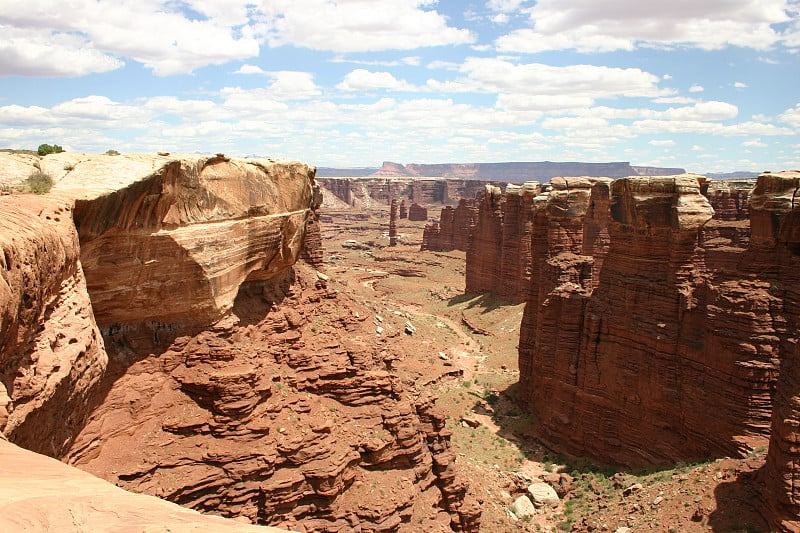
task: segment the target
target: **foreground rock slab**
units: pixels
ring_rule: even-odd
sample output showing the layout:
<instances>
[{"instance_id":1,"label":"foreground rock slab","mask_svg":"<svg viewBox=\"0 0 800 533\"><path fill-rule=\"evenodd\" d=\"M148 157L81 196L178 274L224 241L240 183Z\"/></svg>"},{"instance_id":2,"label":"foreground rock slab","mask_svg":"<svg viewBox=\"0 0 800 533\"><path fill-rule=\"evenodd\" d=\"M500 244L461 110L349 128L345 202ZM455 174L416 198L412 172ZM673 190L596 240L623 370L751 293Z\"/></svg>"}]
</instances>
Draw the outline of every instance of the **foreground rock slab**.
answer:
<instances>
[{"instance_id":1,"label":"foreground rock slab","mask_svg":"<svg viewBox=\"0 0 800 533\"><path fill-rule=\"evenodd\" d=\"M158 532L168 532L277 533L288 531L272 527L248 525L228 519L202 514L151 496L130 493L107 482L48 457L37 454L0 439L0 521L0 531L83 531L125 533Z\"/></svg>"}]
</instances>

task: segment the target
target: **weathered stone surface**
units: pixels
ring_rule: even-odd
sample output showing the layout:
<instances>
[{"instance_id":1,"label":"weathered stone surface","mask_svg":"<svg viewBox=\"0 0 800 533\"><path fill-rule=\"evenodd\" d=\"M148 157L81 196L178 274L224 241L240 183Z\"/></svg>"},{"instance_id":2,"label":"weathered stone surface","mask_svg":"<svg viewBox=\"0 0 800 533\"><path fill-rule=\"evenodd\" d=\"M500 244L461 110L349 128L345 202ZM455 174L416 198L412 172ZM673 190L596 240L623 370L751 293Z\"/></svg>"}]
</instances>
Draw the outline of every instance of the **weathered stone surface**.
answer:
<instances>
[{"instance_id":1,"label":"weathered stone surface","mask_svg":"<svg viewBox=\"0 0 800 533\"><path fill-rule=\"evenodd\" d=\"M393 197L425 206L437 204L454 204L463 198L474 198L477 193L481 192L486 184L501 185L505 182L467 179L393 177L389 178L361 177L322 177L317 180L327 195L337 199L342 203L341 207L350 206L361 208L368 208L373 205L387 205Z\"/></svg>"},{"instance_id":2,"label":"weathered stone surface","mask_svg":"<svg viewBox=\"0 0 800 533\"><path fill-rule=\"evenodd\" d=\"M476 294L492 291L501 283L500 270L502 247L502 241L498 236L502 235L503 204L505 203L505 197L499 187L487 185L479 205L478 218L467 253L466 276L466 286L465 293L470 294Z\"/></svg>"},{"instance_id":3,"label":"weathered stone surface","mask_svg":"<svg viewBox=\"0 0 800 533\"><path fill-rule=\"evenodd\" d=\"M428 225L424 228L422 250L443 251L456 250L467 251L477 222L480 199L460 199L457 207L447 206L443 207L440 216L440 222Z\"/></svg>"},{"instance_id":4,"label":"weathered stone surface","mask_svg":"<svg viewBox=\"0 0 800 533\"><path fill-rule=\"evenodd\" d=\"M0 431L16 443L37 452L56 455L64 450L84 421L94 389L106 368L107 358L101 336L94 319L79 254L77 234L72 223L72 206L70 202L31 195L0 196L0 381L5 413L0 418Z\"/></svg>"},{"instance_id":5,"label":"weathered stone surface","mask_svg":"<svg viewBox=\"0 0 800 533\"><path fill-rule=\"evenodd\" d=\"M766 486L764 499L767 517L772 527L781 532L800 532L800 484L797 480L800 473L800 370L800 346L796 335L800 327L800 201L800 172L762 174L751 197L752 243L758 253L754 260L761 263L757 268L769 268L775 276L769 291L781 299L786 313L786 331L781 337L781 372L774 398L770 441L764 475Z\"/></svg>"},{"instance_id":6,"label":"weathered stone surface","mask_svg":"<svg viewBox=\"0 0 800 533\"><path fill-rule=\"evenodd\" d=\"M756 184L756 180L710 180L701 185L703 194L707 196L711 205L715 212L714 218L727 221L748 220L749 216L748 204L750 195Z\"/></svg>"},{"instance_id":7,"label":"weathered stone surface","mask_svg":"<svg viewBox=\"0 0 800 533\"><path fill-rule=\"evenodd\" d=\"M536 416L544 437L565 451L613 463L634 465L696 459L739 453L765 440L770 409L770 395L782 349L779 341L786 320L780 300L770 291L770 283L755 274L757 268L742 266L748 274L744 276L711 269L704 261L705 249L698 247L700 231L712 216L712 209L700 192L701 181L694 175L670 177L630 178L599 184L576 205L601 204L607 187L610 193L609 248L602 244L602 223L597 213L572 223L566 216L551 232L555 239L534 236L534 285L521 327L520 354L521 390L526 403ZM605 256L599 276L593 275L594 257L599 251ZM594 243L590 245L585 237L591 233ZM534 227L547 227L546 219Z\"/></svg>"},{"instance_id":8,"label":"weathered stone surface","mask_svg":"<svg viewBox=\"0 0 800 533\"><path fill-rule=\"evenodd\" d=\"M408 217L408 209L406 205L405 200L401 200L399 206L399 218L402 219L407 219Z\"/></svg>"},{"instance_id":9,"label":"weathered stone surface","mask_svg":"<svg viewBox=\"0 0 800 533\"><path fill-rule=\"evenodd\" d=\"M0 504L0 529L7 531L80 531L130 533L146 531L198 532L213 531L236 533L278 533L286 530L269 527L249 525L214 516L204 515L151 496L127 492L105 481L55 460L24 449L0 439Z\"/></svg>"},{"instance_id":10,"label":"weathered stone surface","mask_svg":"<svg viewBox=\"0 0 800 533\"><path fill-rule=\"evenodd\" d=\"M424 207L416 203L412 203L409 209L408 214L408 219L411 221L426 221L428 217L427 216L427 209Z\"/></svg>"},{"instance_id":11,"label":"weathered stone surface","mask_svg":"<svg viewBox=\"0 0 800 533\"><path fill-rule=\"evenodd\" d=\"M511 509L516 517L522 519L530 517L536 514L536 509L528 496L522 495L517 498L512 504Z\"/></svg>"},{"instance_id":12,"label":"weathered stone surface","mask_svg":"<svg viewBox=\"0 0 800 533\"><path fill-rule=\"evenodd\" d=\"M397 200L393 199L392 198L390 207L389 228L389 246L397 246L397 230L398 208Z\"/></svg>"},{"instance_id":13,"label":"weathered stone surface","mask_svg":"<svg viewBox=\"0 0 800 533\"><path fill-rule=\"evenodd\" d=\"M81 255L97 321L104 330L145 326L152 334L214 322L230 310L239 287L245 280L266 280L293 264L302 250L306 224L313 215L314 168L299 162L276 162L269 160L230 160L221 155L212 158L197 156L173 161L151 160L148 165L140 159L118 156L82 162L53 188L76 198L74 217L81 243Z\"/></svg>"},{"instance_id":14,"label":"weathered stone surface","mask_svg":"<svg viewBox=\"0 0 800 533\"><path fill-rule=\"evenodd\" d=\"M527 491L534 505L538 507L546 505L555 505L559 503L560 499L557 493L549 484L542 482L537 482L529 485Z\"/></svg>"},{"instance_id":15,"label":"weathered stone surface","mask_svg":"<svg viewBox=\"0 0 800 533\"><path fill-rule=\"evenodd\" d=\"M189 507L227 516L245 516L255 522L308 531L333 532L349 526L380 532L421 530L446 531L436 517L441 510L450 514L454 531L478 531L480 511L466 495L466 486L457 477L448 432L430 397L412 400L398 378L386 370L388 365L378 348L351 341L350 337L367 336L369 311L331 290L317 273L299 265L270 282L249 283L242 287L230 318L199 334L177 338L168 346L131 365L115 380L67 455L69 462L131 490L152 494ZM330 326L318 329L312 322L319 317L330 317ZM112 356L122 347L111 343Z\"/></svg>"}]
</instances>

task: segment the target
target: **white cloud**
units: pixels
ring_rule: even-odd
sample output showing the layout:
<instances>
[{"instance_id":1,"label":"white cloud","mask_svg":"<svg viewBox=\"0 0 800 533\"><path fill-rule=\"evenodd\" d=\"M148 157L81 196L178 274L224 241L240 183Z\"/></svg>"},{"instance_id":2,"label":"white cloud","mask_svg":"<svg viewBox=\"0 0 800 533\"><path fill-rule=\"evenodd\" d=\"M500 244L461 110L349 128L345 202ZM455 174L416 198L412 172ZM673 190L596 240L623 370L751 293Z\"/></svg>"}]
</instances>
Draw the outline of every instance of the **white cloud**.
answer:
<instances>
[{"instance_id":1,"label":"white cloud","mask_svg":"<svg viewBox=\"0 0 800 533\"><path fill-rule=\"evenodd\" d=\"M361 60L342 57L341 56L329 60L333 63L348 63L372 66L404 66L402 65L419 66L421 63L421 58L418 56L412 56L404 57L398 60Z\"/></svg>"},{"instance_id":2,"label":"white cloud","mask_svg":"<svg viewBox=\"0 0 800 533\"><path fill-rule=\"evenodd\" d=\"M390 72L371 72L364 69L356 69L347 74L342 82L335 86L339 89L345 91L366 91L378 89L401 91L413 91L418 90L406 81L396 79Z\"/></svg>"},{"instance_id":3,"label":"white cloud","mask_svg":"<svg viewBox=\"0 0 800 533\"><path fill-rule=\"evenodd\" d=\"M266 16L265 26L270 46L289 44L300 47L341 52L357 52L408 49L431 46L469 44L476 39L470 31L449 26L445 17L434 10L424 10L432 2L425 0L383 0L377 8L372 0L351 0L335 2L331 0L274 0L260 4Z\"/></svg>"},{"instance_id":4,"label":"white cloud","mask_svg":"<svg viewBox=\"0 0 800 533\"><path fill-rule=\"evenodd\" d=\"M689 88L689 92L692 93L702 92L704 91L704 87L700 85L696 84L694 85L693 85Z\"/></svg>"},{"instance_id":5,"label":"white cloud","mask_svg":"<svg viewBox=\"0 0 800 533\"><path fill-rule=\"evenodd\" d=\"M233 73L235 74L252 75L265 75L268 73L260 67L255 65L243 64L238 70Z\"/></svg>"},{"instance_id":6,"label":"white cloud","mask_svg":"<svg viewBox=\"0 0 800 533\"><path fill-rule=\"evenodd\" d=\"M0 76L38 76L71 77L82 76L87 74L114 70L123 66L124 62L111 55L99 50L87 39L78 35L32 28L18 28L0 24L0 33L3 37L0 41Z\"/></svg>"},{"instance_id":7,"label":"white cloud","mask_svg":"<svg viewBox=\"0 0 800 533\"><path fill-rule=\"evenodd\" d=\"M732 85L736 88L747 88L748 86L746 83L737 81Z\"/></svg>"},{"instance_id":8,"label":"white cloud","mask_svg":"<svg viewBox=\"0 0 800 533\"><path fill-rule=\"evenodd\" d=\"M754 139L742 142L741 145L745 147L751 147L760 148L768 146L766 143L761 142L761 140L757 138L755 139Z\"/></svg>"},{"instance_id":9,"label":"white cloud","mask_svg":"<svg viewBox=\"0 0 800 533\"><path fill-rule=\"evenodd\" d=\"M521 5L525 0L488 0L487 5L489 9L494 11L506 13L516 11Z\"/></svg>"},{"instance_id":10,"label":"white cloud","mask_svg":"<svg viewBox=\"0 0 800 533\"><path fill-rule=\"evenodd\" d=\"M685 104L696 103L699 101L697 99L689 97L677 96L671 97L662 97L653 99L653 103L674 104Z\"/></svg>"},{"instance_id":11,"label":"white cloud","mask_svg":"<svg viewBox=\"0 0 800 533\"><path fill-rule=\"evenodd\" d=\"M704 151L705 149L705 148L699 145L693 145L691 148L692 151Z\"/></svg>"},{"instance_id":12,"label":"white cloud","mask_svg":"<svg viewBox=\"0 0 800 533\"><path fill-rule=\"evenodd\" d=\"M268 73L273 78L273 82L269 87L269 92L272 98L279 100L306 99L322 94L319 87L314 82L312 73L295 71L277 71Z\"/></svg>"},{"instance_id":13,"label":"white cloud","mask_svg":"<svg viewBox=\"0 0 800 533\"><path fill-rule=\"evenodd\" d=\"M482 58L472 57L466 59L459 70L467 76L456 80L442 82L430 79L426 85L432 90L446 92L478 92L537 95L562 95L567 94L573 97L604 98L629 97L653 97L668 94L668 91L658 88L659 76L634 68L622 68L588 65L552 66L538 63L516 64L499 58Z\"/></svg>"},{"instance_id":14,"label":"white cloud","mask_svg":"<svg viewBox=\"0 0 800 533\"><path fill-rule=\"evenodd\" d=\"M793 108L790 108L778 116L779 120L792 126L800 130L800 103Z\"/></svg>"},{"instance_id":15,"label":"white cloud","mask_svg":"<svg viewBox=\"0 0 800 533\"><path fill-rule=\"evenodd\" d=\"M654 146L662 147L675 146L675 143L676 144L674 140L652 140L647 143Z\"/></svg>"},{"instance_id":16,"label":"white cloud","mask_svg":"<svg viewBox=\"0 0 800 533\"><path fill-rule=\"evenodd\" d=\"M704 2L689 0L656 3L637 0L607 0L600 2L581 0L540 0L528 11L533 27L515 31L498 39L496 43L499 49L532 53L547 50L575 49L581 52L597 52L619 50L630 50L643 45L668 47L687 46L710 50L723 48L731 45L765 50L782 41L789 46L798 46L793 40L798 37L795 31L784 36L771 26L790 21L787 11L790 0L712 0Z\"/></svg>"},{"instance_id":17,"label":"white cloud","mask_svg":"<svg viewBox=\"0 0 800 533\"><path fill-rule=\"evenodd\" d=\"M177 5L154 0L138 2L72 2L68 6L53 0L4 0L0 5L0 20L19 31L30 32L37 37L33 42L40 43L43 35L59 43L63 56L68 53L77 58L83 55L85 64L88 55L95 64L105 56L108 65L116 67L121 65L110 60L115 56L128 57L145 65L158 75L168 75L188 73L203 66L256 56L259 52L259 43L248 21L245 0L234 0L223 8L222 3L209 0L186 0L185 6L213 17L202 20L188 18ZM8 41L4 39L8 55L25 57L30 54L30 46L19 40Z\"/></svg>"}]
</instances>

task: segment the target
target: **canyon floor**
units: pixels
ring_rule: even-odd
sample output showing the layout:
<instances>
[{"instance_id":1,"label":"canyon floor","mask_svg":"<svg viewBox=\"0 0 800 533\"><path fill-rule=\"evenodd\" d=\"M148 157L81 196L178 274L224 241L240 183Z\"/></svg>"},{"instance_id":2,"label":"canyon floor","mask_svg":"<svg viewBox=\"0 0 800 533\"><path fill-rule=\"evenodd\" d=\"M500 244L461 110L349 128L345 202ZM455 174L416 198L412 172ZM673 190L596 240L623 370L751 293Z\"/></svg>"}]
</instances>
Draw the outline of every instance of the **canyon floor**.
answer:
<instances>
[{"instance_id":1,"label":"canyon floor","mask_svg":"<svg viewBox=\"0 0 800 533\"><path fill-rule=\"evenodd\" d=\"M444 412L458 458L459 472L468 479L475 494L483 503L482 532L543 531L617 531L625 526L632 531L702 532L755 532L769 529L757 510L761 501L759 475L766 451L764 446L746 458L720 458L701 464L633 472L610 469L576 458L567 458L537 442L533 421L514 403L517 368L518 331L524 305L499 301L490 295L464 296L465 252L419 252L425 222L398 220L398 246L388 247L388 206L373 207L369 210L323 210L322 232L326 250L324 271L332 287L347 293L375 313L374 336L390 338L398 358L394 367L403 380L418 390L434 391ZM558 487L561 503L540 508L530 517L518 519L510 512L513 503L532 481L544 480ZM326 316L318 316L316 327L326 328ZM439 213L431 209L428 216L436 220Z\"/></svg>"}]
</instances>

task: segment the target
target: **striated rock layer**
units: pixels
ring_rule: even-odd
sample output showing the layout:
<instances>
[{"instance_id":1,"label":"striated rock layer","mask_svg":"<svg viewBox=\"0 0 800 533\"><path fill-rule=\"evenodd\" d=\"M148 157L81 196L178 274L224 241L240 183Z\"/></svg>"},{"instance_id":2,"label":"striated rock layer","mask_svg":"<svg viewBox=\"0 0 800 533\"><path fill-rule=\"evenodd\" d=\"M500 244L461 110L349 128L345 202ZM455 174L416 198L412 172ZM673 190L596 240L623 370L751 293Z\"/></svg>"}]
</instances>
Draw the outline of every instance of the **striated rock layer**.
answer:
<instances>
[{"instance_id":1,"label":"striated rock layer","mask_svg":"<svg viewBox=\"0 0 800 533\"><path fill-rule=\"evenodd\" d=\"M528 182L521 186L509 185L504 192L495 187L488 186L480 202L474 229L471 233L467 253L466 294L474 294L485 292L492 292L505 301L525 301L528 292L532 274L531 255L531 237L533 229L533 200L540 188L538 182Z\"/></svg>"},{"instance_id":2,"label":"striated rock layer","mask_svg":"<svg viewBox=\"0 0 800 533\"><path fill-rule=\"evenodd\" d=\"M765 440L769 428L770 398L781 356L787 353L782 343L786 321L784 306L753 263L760 254L743 255L736 270L716 270L705 263L706 249L700 246L700 232L714 212L701 191L701 177L684 175L671 177L639 177L596 183L592 188L564 187L575 200L543 198L545 205L556 202L557 210L537 209L536 230L548 235L533 237L534 272L531 295L521 325L520 352L521 401L536 418L544 438L566 452L628 466L690 460L740 453ZM572 207L576 219L565 216ZM600 213L610 201L610 212Z\"/></svg>"},{"instance_id":3,"label":"striated rock layer","mask_svg":"<svg viewBox=\"0 0 800 533\"><path fill-rule=\"evenodd\" d=\"M368 312L328 288L323 277L299 265L270 282L254 282L243 285L230 317L201 333L179 337L155 354L132 364L110 388L102 405L98 407L66 457L71 463L133 491L151 494L196 509L302 531L334 532L349 528L378 532L411 531L477 531L481 511L465 497L466 486L455 476L454 459L443 417L435 412L430 398L414 398L391 371L384 340L368 345L351 339L373 332Z\"/></svg>"},{"instance_id":4,"label":"striated rock layer","mask_svg":"<svg viewBox=\"0 0 800 533\"><path fill-rule=\"evenodd\" d=\"M752 246L755 252L753 259L753 268L767 270L773 277L769 290L777 298L781 299L786 315L786 332L780 338L781 360L781 372L774 398L770 443L765 468L766 491L763 499L769 521L776 531L800 532L800 428L800 344L796 335L800 329L800 171L761 175L751 198L750 209L752 220Z\"/></svg>"},{"instance_id":5,"label":"striated rock layer","mask_svg":"<svg viewBox=\"0 0 800 533\"><path fill-rule=\"evenodd\" d=\"M369 313L327 287L327 277L296 261L303 253L313 262L320 248L310 229L317 225L313 167L297 162L233 160L220 156L173 159L143 156L82 158L55 185L57 200L17 195L0 199L0 245L0 343L0 422L6 435L17 443L61 457L116 484L208 512L306 531L478 531L480 512L457 477L444 420L433 408L432 400L405 389L390 367L396 358L384 340L366 345L352 338L375 336L372 327L363 325ZM105 335L101 340L94 316Z\"/></svg>"},{"instance_id":6,"label":"striated rock layer","mask_svg":"<svg viewBox=\"0 0 800 533\"><path fill-rule=\"evenodd\" d=\"M408 220L413 221L427 221L427 208L424 207L416 203L412 203L408 211Z\"/></svg>"},{"instance_id":7,"label":"striated rock layer","mask_svg":"<svg viewBox=\"0 0 800 533\"><path fill-rule=\"evenodd\" d=\"M480 199L460 199L457 207L447 206L442 208L439 223L428 224L424 229L423 234L422 250L443 251L458 250L467 251L478 219L478 207L480 203Z\"/></svg>"},{"instance_id":8,"label":"striated rock layer","mask_svg":"<svg viewBox=\"0 0 800 533\"><path fill-rule=\"evenodd\" d=\"M107 362L104 344L94 318L79 253L77 233L72 222L72 208L70 202L26 195L0 197L0 432L21 446L45 454L58 455L64 451L88 414L88 398L105 371Z\"/></svg>"}]
</instances>

